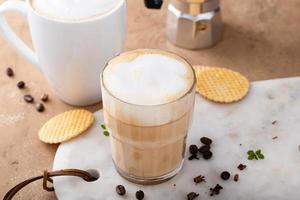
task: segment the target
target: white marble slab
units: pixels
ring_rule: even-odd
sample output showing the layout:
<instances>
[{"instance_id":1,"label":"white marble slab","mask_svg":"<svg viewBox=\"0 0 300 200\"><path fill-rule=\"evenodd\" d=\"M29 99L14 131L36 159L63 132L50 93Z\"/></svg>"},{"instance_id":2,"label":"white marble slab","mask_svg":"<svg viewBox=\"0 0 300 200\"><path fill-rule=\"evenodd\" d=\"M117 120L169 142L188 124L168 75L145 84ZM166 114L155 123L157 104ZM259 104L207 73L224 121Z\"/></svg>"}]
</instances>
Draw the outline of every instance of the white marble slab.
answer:
<instances>
[{"instance_id":1,"label":"white marble slab","mask_svg":"<svg viewBox=\"0 0 300 200\"><path fill-rule=\"evenodd\" d=\"M194 143L199 144L200 136L208 136L214 140L212 150L214 154L213 159L206 161L202 159L198 161L186 161L182 171L174 178L166 183L154 186L142 186L131 183L121 178L114 169L111 156L108 138L102 135L99 125L103 120L101 111L95 113L96 123L87 133L67 143L60 145L55 157L53 169L73 168L90 169L97 169L100 173L100 179L92 183L87 183L78 178L54 178L54 185L57 197L61 200L103 200L134 199L135 191L142 189L145 193L145 200L159 199L170 200L185 199L188 192L194 191L200 194L199 200L286 200L300 200L300 153L299 149L300 141L300 77L294 78L257 82L253 83L249 94L242 102L226 105L211 103L197 96L196 101L194 122L188 138L188 144ZM247 153L248 149L262 149L265 156L265 160L253 161L247 160ZM240 181L236 183L232 180L223 182L218 175L224 170L229 170L231 174L240 173ZM224 187L219 196L209 197L209 187L214 186L217 182ZM118 183L126 186L127 194L124 198L119 196L115 193L115 187ZM192 179L199 174L206 175L206 183L195 185ZM243 171L239 171L236 166L241 163L247 164L247 168ZM277 120L276 125L272 124L273 120ZM276 140L271 138L278 136Z\"/></svg>"}]
</instances>

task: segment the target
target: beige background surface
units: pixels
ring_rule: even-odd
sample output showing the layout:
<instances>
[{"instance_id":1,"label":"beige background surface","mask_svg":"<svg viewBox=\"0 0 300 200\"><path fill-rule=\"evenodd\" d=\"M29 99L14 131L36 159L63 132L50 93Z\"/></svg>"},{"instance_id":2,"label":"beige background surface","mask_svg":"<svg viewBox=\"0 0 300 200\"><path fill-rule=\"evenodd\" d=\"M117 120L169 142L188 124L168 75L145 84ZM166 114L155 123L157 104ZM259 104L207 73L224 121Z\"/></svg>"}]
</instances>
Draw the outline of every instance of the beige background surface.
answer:
<instances>
[{"instance_id":1,"label":"beige background surface","mask_svg":"<svg viewBox=\"0 0 300 200\"><path fill-rule=\"evenodd\" d=\"M191 51L178 48L169 43L165 37L165 27L166 3L162 11L146 10L143 6L143 0L128 0L128 34L126 46L127 50L139 48L160 48L176 52L185 57L193 64L216 66L225 66L241 72L248 77L251 81L294 76L300 76L300 25L300 1L296 0L251 0L222 0L223 17L226 27L223 41L213 48L200 51ZM4 40L0 37L0 162L0 198L13 186L24 179L41 174L44 169L51 170L53 158L57 147L56 145L47 145L40 142L37 137L37 131L51 116L72 108L71 106L65 104L55 97L45 78L11 48ZM56 199L53 194L42 191L41 182L38 182L25 189L17 195L16 199ZM33 105L24 103L22 97L27 91L37 98L44 93L49 93L51 101L46 104L46 112L37 114ZM11 13L7 16L15 31L30 45L30 39L26 23L19 15ZM28 90L21 91L16 88L16 82L23 79L28 85ZM14 78L9 78L4 74L7 66L12 66L16 74ZM92 111L98 110L102 106L99 104L86 108Z\"/></svg>"}]
</instances>

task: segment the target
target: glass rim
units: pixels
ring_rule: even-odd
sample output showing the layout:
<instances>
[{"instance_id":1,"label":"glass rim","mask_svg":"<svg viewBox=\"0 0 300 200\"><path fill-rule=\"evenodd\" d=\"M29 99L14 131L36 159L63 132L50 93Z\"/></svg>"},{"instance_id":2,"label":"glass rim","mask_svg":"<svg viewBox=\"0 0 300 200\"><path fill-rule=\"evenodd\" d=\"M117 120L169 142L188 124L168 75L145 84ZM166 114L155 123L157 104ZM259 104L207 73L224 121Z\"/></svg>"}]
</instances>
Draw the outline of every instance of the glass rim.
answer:
<instances>
[{"instance_id":1,"label":"glass rim","mask_svg":"<svg viewBox=\"0 0 300 200\"><path fill-rule=\"evenodd\" d=\"M103 87L101 88L106 90L105 91L112 97L123 103L134 106L139 107L154 107L168 105L176 102L182 99L192 92L196 84L196 75L195 70L193 67L184 57L180 56L177 54L167 50L157 49L150 49L144 48L142 49L138 49L127 51L117 55L108 61L103 68L101 74L101 84ZM165 52L168 54L172 55L181 59L191 68L193 75L193 83L192 83L190 88L181 96L169 102L160 104L148 105L137 104L128 102L119 98L114 95L109 91L104 83L103 75L105 70L109 65L110 62L117 57L125 53L129 53L137 51L145 51L148 50L152 52L157 52L157 53L161 52Z\"/></svg>"}]
</instances>

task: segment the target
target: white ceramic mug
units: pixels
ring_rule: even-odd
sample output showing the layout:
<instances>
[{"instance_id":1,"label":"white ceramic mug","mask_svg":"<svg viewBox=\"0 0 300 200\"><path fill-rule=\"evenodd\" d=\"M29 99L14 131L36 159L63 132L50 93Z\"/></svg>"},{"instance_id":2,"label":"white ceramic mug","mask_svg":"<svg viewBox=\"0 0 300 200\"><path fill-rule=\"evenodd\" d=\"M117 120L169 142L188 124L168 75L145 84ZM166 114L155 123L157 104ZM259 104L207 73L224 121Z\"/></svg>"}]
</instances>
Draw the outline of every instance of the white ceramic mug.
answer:
<instances>
[{"instance_id":1,"label":"white ceramic mug","mask_svg":"<svg viewBox=\"0 0 300 200\"><path fill-rule=\"evenodd\" d=\"M25 2L14 0L3 2L0 7L0 29L6 39L15 49L35 66L42 71L55 91L59 98L69 104L83 106L93 104L101 100L101 95L99 77L103 67L109 60L122 51L124 44L126 32L126 0L121 0L118 5L108 12L97 17L86 20L71 21L73 22L54 19L41 15L34 10L29 0ZM12 30L7 23L4 16L6 11L15 11L21 13L27 18L35 52L30 49Z\"/></svg>"}]
</instances>

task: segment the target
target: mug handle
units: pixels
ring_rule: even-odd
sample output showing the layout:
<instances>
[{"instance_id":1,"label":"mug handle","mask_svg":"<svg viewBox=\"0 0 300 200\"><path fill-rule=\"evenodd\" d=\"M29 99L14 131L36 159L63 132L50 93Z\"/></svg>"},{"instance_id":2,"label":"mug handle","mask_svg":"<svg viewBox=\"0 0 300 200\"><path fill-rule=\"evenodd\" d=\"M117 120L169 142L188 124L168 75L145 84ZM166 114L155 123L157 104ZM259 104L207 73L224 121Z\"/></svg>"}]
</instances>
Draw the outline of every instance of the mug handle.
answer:
<instances>
[{"instance_id":1,"label":"mug handle","mask_svg":"<svg viewBox=\"0 0 300 200\"><path fill-rule=\"evenodd\" d=\"M0 5L0 30L3 36L10 44L13 47L17 50L17 52L30 61L36 68L40 70L38 59L36 53L23 42L15 33L8 24L6 19L5 18L4 13L9 11L13 11L17 12L21 14L27 18L28 10L27 4L25 2L21 1L13 0L8 0L10 1L6 1Z\"/></svg>"}]
</instances>

